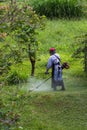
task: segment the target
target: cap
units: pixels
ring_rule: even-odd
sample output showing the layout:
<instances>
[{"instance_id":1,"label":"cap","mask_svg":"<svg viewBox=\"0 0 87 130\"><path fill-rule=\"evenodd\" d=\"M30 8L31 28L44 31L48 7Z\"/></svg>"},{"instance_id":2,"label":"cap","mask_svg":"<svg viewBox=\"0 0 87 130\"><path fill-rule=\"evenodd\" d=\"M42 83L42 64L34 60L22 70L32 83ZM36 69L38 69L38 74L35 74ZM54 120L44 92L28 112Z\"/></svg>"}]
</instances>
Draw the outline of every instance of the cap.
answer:
<instances>
[{"instance_id":1,"label":"cap","mask_svg":"<svg viewBox=\"0 0 87 130\"><path fill-rule=\"evenodd\" d=\"M50 52L56 51L55 50L55 48L50 48Z\"/></svg>"}]
</instances>

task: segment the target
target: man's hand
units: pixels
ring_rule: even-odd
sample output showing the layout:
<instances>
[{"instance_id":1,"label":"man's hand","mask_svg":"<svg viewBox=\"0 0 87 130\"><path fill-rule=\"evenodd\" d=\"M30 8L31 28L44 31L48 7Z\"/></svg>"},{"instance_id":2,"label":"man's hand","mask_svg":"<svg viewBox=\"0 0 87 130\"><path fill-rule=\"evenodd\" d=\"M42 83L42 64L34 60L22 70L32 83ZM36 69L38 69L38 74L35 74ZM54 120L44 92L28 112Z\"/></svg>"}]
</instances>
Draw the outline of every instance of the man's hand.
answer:
<instances>
[{"instance_id":1,"label":"man's hand","mask_svg":"<svg viewBox=\"0 0 87 130\"><path fill-rule=\"evenodd\" d=\"M45 74L49 74L48 70L47 72L46 70Z\"/></svg>"}]
</instances>

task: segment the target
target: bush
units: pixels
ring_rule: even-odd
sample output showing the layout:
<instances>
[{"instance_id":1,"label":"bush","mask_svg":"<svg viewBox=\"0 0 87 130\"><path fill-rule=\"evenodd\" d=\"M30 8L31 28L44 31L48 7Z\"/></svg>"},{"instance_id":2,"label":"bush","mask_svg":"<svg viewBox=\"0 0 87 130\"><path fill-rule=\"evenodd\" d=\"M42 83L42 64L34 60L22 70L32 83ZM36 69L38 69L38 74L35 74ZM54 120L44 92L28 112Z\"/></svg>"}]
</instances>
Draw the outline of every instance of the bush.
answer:
<instances>
[{"instance_id":1,"label":"bush","mask_svg":"<svg viewBox=\"0 0 87 130\"><path fill-rule=\"evenodd\" d=\"M12 71L12 73L11 71L6 79L6 82L11 85L12 84L18 84L18 83L26 81L28 77L24 74L21 74L15 71Z\"/></svg>"},{"instance_id":2,"label":"bush","mask_svg":"<svg viewBox=\"0 0 87 130\"><path fill-rule=\"evenodd\" d=\"M41 15L45 15L50 18L51 18L55 17L60 18L64 17L65 18L80 17L82 14L82 7L80 4L79 5L77 0L43 0L45 1L41 0L33 0L31 3L34 9L37 13Z\"/></svg>"}]
</instances>

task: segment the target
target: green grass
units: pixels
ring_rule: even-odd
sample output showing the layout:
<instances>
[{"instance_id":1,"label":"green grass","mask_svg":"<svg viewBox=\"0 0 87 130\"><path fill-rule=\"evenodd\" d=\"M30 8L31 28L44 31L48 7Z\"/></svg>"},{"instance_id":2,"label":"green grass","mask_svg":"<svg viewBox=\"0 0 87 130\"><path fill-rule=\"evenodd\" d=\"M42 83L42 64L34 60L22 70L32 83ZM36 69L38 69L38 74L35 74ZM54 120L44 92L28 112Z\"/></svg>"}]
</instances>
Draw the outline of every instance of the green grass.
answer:
<instances>
[{"instance_id":1,"label":"green grass","mask_svg":"<svg viewBox=\"0 0 87 130\"><path fill-rule=\"evenodd\" d=\"M43 45L41 49L43 50L44 47L45 49L44 48L45 52L50 46L52 46L56 47L58 52L60 53L63 49L64 52L67 51L70 53L72 49L74 49L73 47L76 41L75 42L75 37L81 35L81 34L86 32L87 25L86 23L86 19L83 19L79 20L50 20L52 21L48 20L47 22L45 30L41 32L39 38Z\"/></svg>"},{"instance_id":2,"label":"green grass","mask_svg":"<svg viewBox=\"0 0 87 130\"><path fill-rule=\"evenodd\" d=\"M76 20L60 20L56 19L58 20L50 20L52 21L48 20L46 21L46 25L45 30L40 31L39 34L38 38L41 42L42 44L40 46L40 50L41 50L37 56L38 56L40 60L37 61L36 66L36 74L37 76L39 72L45 73L44 72L44 70L46 66L47 61L49 57L49 49L50 47L54 47L56 48L56 52L60 54L61 59L62 63L66 61L70 64L70 70L69 70L71 75L81 75L79 76L83 75L83 63L81 62L81 58L79 59L74 59L73 60L74 56L72 58L72 55L76 48L76 45L75 45L77 41L76 38L77 37L87 32L86 27L87 29L86 19Z\"/></svg>"},{"instance_id":3,"label":"green grass","mask_svg":"<svg viewBox=\"0 0 87 130\"><path fill-rule=\"evenodd\" d=\"M6 86L0 87L0 115L1 119L2 117L7 119L7 121L12 118L15 114L19 114L19 119L16 124L16 122L10 125L10 126L3 122L4 126L0 121L0 126L1 130L6 130L4 129L8 126L9 128L11 125L11 129L18 130L22 129L25 130L87 130L87 80L83 71L83 65L81 61L81 59L74 59L71 57L75 49L75 41L76 43L75 37L79 36L83 33L87 32L87 20L85 19L75 20L63 20L56 19L51 21L49 20L46 21L46 25L45 30L39 31L39 37L38 35L39 40L43 43L40 46L40 50L37 55L37 60L36 64L35 77L37 77L41 79L46 78L47 78L51 75L46 75L44 74L47 61L49 57L49 55L48 51L50 47L55 47L58 53L60 54L62 62L67 61L70 65L70 69L68 70L64 70L63 73L63 77L66 89L66 91L62 92L63 91L52 92L54 91L46 92L31 92L27 91L26 87L26 83L25 85L25 89L21 89L22 86L18 87L19 86ZM30 75L31 67L31 66L28 60L27 60L20 66L15 66L11 69L13 70L17 70L21 75ZM7 114L10 112L14 113L11 115ZM1 126L6 127L2 128Z\"/></svg>"},{"instance_id":4,"label":"green grass","mask_svg":"<svg viewBox=\"0 0 87 130\"><path fill-rule=\"evenodd\" d=\"M10 111L14 113L18 113L19 115L19 120L17 125L13 126L10 127L13 128L16 130L20 130L20 125L23 129L24 130L54 130L86 130L87 128L87 121L86 123L87 117L87 85L87 81L82 79L82 78L73 77L69 77L65 76L64 79L66 87L66 91L62 92L63 91L51 92L36 92L38 93L33 92L23 91L22 89L15 87L17 86L5 87L1 88L1 92L0 96L2 100L1 101L5 103L2 105L1 106L1 110L5 111L6 112Z\"/></svg>"}]
</instances>

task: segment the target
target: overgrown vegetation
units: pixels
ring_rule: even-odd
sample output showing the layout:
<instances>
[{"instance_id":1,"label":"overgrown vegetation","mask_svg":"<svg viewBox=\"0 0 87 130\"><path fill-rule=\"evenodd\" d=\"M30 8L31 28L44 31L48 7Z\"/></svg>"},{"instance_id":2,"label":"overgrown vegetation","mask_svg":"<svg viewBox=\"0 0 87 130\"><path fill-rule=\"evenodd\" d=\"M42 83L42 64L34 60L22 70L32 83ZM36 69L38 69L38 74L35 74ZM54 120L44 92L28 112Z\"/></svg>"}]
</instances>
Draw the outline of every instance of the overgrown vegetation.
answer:
<instances>
[{"instance_id":1,"label":"overgrown vegetation","mask_svg":"<svg viewBox=\"0 0 87 130\"><path fill-rule=\"evenodd\" d=\"M35 30L35 37L33 37L32 28L36 24L37 20L41 20L35 12L28 6L30 10L29 13L25 5L23 9L20 3L18 9L16 5L15 10L12 6L10 11L7 4L10 1L23 2L22 4L26 2L30 5L30 2L33 2L35 7L35 0L8 0L4 0L3 4L0 3L0 22L3 15L5 16L3 20L2 24L0 24L0 80L0 130L22 130L20 129L27 130L87 130L87 80L84 73L83 66L86 73L87 71L87 19L82 17L81 19L54 19L46 21L45 29L43 30ZM44 74L47 61L49 56L48 51L50 47L55 47L57 52L59 53L61 58L61 62L67 61L70 65L70 69L66 71L66 70L63 71L63 75L64 83L67 90L63 92L61 91L53 92L53 88L50 88L50 81L42 86L39 87L47 87L48 91L44 92L29 91L31 87L36 87L40 80L48 78L51 74L47 75ZM31 72L31 67L28 56L27 42L32 43L36 43L37 39L42 43L39 46L39 50L37 54L36 64L35 69L36 67L35 75L36 79L35 81L33 77L29 77ZM54 17L52 12L48 7L53 5L57 6L56 2L59 2L59 0L47 0L41 1L43 0L37 0L37 8L41 2L42 5L46 2L49 3L45 5L45 9L47 6L47 11L50 11L49 16ZM61 6L64 13L64 7L69 9L67 6L67 0L60 0ZM66 16L66 10L65 8L65 13L59 16L63 18L70 16L68 18L75 17L68 12L68 16ZM76 8L78 7L77 12L79 8L82 3L79 3ZM71 4L77 1L75 0L71 0ZM30 19L27 21L27 25L24 21L28 20L25 16ZM32 13L34 13L35 17L31 18L32 17ZM11 21L7 20L9 15ZM74 7L69 5L74 11ZM8 16L6 12L6 11L9 10ZM54 7L50 9L54 10ZM35 22L32 24L32 20ZM37 31L38 31L38 35L36 35ZM76 60L75 57L79 57ZM30 81L27 81L28 77ZM10 82L10 86L6 86L9 84ZM33 39L34 41L29 42ZM25 12L28 14L26 16ZM82 63L84 59L84 64ZM78 17L75 15L76 18Z\"/></svg>"},{"instance_id":2,"label":"overgrown vegetation","mask_svg":"<svg viewBox=\"0 0 87 130\"><path fill-rule=\"evenodd\" d=\"M44 0L46 1L42 0L32 0L34 1L30 2L34 9L38 14L43 15L43 14L50 18L55 18L53 17L60 18L76 18L81 17L83 13L82 12L82 2L77 0Z\"/></svg>"},{"instance_id":3,"label":"overgrown vegetation","mask_svg":"<svg viewBox=\"0 0 87 130\"><path fill-rule=\"evenodd\" d=\"M20 88L14 86L12 87L2 87L0 92L0 98L3 100L0 100L0 108L1 106L0 113L0 129L2 130L9 129L7 130L13 129L18 130L22 129L24 130L28 129L30 130L35 129L39 130L40 129L45 130L43 129L50 130L74 130L86 130L87 128L87 124L86 119L87 121L87 114L86 116L87 110L87 89L86 87L87 81L85 81L80 78L74 78L73 76L73 80L69 75L66 80L67 83L64 84L68 85L66 87L67 90L64 92L59 92L61 91L54 92L32 93L25 91Z\"/></svg>"},{"instance_id":4,"label":"overgrown vegetation","mask_svg":"<svg viewBox=\"0 0 87 130\"><path fill-rule=\"evenodd\" d=\"M46 63L42 65L42 61L40 65L39 62L36 62L36 60L41 61L43 53L47 53L46 52L49 47L50 46L48 45L53 46L62 52L58 52L62 55L63 50L69 51L69 55L71 55L74 53L75 49L68 46L74 46L74 42L76 42L74 39L79 35L83 35L80 33L78 34L75 33L75 35L70 31L65 28L62 21L64 21L65 26L67 26L67 24L66 20L61 20L62 24L60 25L57 24L56 20L52 23L55 24L55 28L53 24L53 28L51 31L50 29L52 25L51 26L47 21L49 28L45 30L47 31L36 31L37 28L41 26L39 25L42 24L41 27L43 25L42 18L37 15L32 9L29 5L28 7L26 3L25 5L25 2L21 4L21 7L15 4L10 6L6 5L2 6L2 4L0 10L1 14L0 17L2 18L1 25L0 24L1 28L0 40L2 45L0 47L0 54L1 52L0 59L0 73L2 76L0 79L1 82L11 83L17 83L21 82L25 80L26 81L29 75L30 74L25 74L25 72L21 72L23 74L19 74L20 72L16 69L12 70L12 66L15 66L15 68L17 63L18 65L16 66L21 66L25 61L27 65L28 64L26 61L28 57L30 58L32 69L29 66L28 72L30 68L31 70L31 75L34 75L34 74L35 64L36 63L36 72L35 76L36 75L40 76L37 73L37 68L39 68L38 66L42 67L40 66L44 67ZM38 49L38 44L41 51L41 53L39 52L38 54L42 56L40 57L36 56L36 52ZM36 36L38 32L40 34L38 38ZM78 33L79 27L77 27L76 32ZM69 29L73 31L73 28L70 27ZM39 70L43 73L43 67L42 69ZM70 43L68 39L65 38L69 38L70 36ZM36 3L34 1L30 1L30 3L32 2ZM65 1L61 1L63 5L63 3ZM84 30L85 26L84 26L82 30ZM71 42L72 36L73 38L73 40ZM84 61L86 67L86 63L84 59ZM42 74L42 77L44 77L44 74ZM40 0L37 5L41 2ZM43 0L42 4L44 2ZM50 1L48 2L53 2L51 1ZM56 2L54 1L53 1L54 3ZM52 11L51 11L49 12L54 12ZM73 19L72 22L74 22ZM41 41L42 45L40 43ZM44 60L45 62L47 61L45 60ZM28 16L27 18L25 17ZM85 30L84 33L86 32ZM60 27L61 25L61 29ZM68 33L69 31L69 35ZM54 42L54 46L53 44Z\"/></svg>"},{"instance_id":5,"label":"overgrown vegetation","mask_svg":"<svg viewBox=\"0 0 87 130\"><path fill-rule=\"evenodd\" d=\"M42 27L44 23L43 24L43 19L46 17L39 16L35 13L31 7L24 4L25 5L21 5L21 7L15 3L14 2L9 5L7 5L7 11L4 7L4 9L6 13L2 15L0 15L1 16L0 23L1 30L0 39L1 42L4 42L4 46L3 43L0 47L1 53L1 61L0 65L1 71L1 75L3 75L6 68L7 75L11 65L12 66L15 62L15 64L20 63L25 59L23 57L25 52L25 58L29 57L32 66L31 73L32 77L34 74L36 58L36 51L38 50L38 46L39 42L36 36L38 33L37 29ZM11 39L10 43L6 41L6 37L7 37L10 36L10 37L9 41ZM4 51L6 47L7 49L8 50ZM1 7L1 11L2 13L2 9ZM11 40L13 39L13 41ZM12 41L12 44L11 42Z\"/></svg>"},{"instance_id":6,"label":"overgrown vegetation","mask_svg":"<svg viewBox=\"0 0 87 130\"><path fill-rule=\"evenodd\" d=\"M84 64L84 70L87 75L87 34L85 34L77 38L76 39L78 40L76 45L77 47L76 46L76 50L73 55L76 59L77 58L82 59L82 63Z\"/></svg>"}]
</instances>

